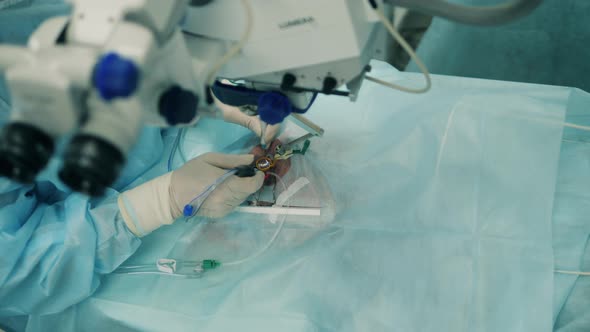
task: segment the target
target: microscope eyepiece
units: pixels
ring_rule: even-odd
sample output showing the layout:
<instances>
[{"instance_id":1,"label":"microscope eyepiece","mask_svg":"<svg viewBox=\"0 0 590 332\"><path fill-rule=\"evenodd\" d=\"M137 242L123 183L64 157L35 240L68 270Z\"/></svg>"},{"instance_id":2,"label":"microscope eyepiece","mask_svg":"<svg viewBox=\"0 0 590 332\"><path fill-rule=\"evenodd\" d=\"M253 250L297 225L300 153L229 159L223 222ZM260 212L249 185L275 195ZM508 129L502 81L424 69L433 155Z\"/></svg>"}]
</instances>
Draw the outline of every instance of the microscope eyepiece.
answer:
<instances>
[{"instance_id":1,"label":"microscope eyepiece","mask_svg":"<svg viewBox=\"0 0 590 332\"><path fill-rule=\"evenodd\" d=\"M40 171L46 167L54 151L54 143L53 138L36 127L29 124L14 122L4 127L0 133L0 175L11 179L17 182L28 184L33 182Z\"/></svg>"},{"instance_id":2,"label":"microscope eyepiece","mask_svg":"<svg viewBox=\"0 0 590 332\"><path fill-rule=\"evenodd\" d=\"M73 138L68 147L63 158L64 162L63 166L59 174L60 180L74 190L92 196L99 196L103 194L106 189L116 181L125 162L125 158L122 152L110 142L96 136L84 134L80 134Z\"/></svg>"}]
</instances>

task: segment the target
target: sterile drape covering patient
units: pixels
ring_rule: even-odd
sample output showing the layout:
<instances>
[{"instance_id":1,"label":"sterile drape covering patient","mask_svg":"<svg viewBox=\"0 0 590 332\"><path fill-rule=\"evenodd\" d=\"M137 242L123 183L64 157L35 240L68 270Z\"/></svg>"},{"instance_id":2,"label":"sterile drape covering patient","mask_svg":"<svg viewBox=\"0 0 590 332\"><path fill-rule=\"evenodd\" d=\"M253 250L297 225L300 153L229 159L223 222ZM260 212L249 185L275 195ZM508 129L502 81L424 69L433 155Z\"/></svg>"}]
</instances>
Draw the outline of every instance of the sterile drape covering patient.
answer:
<instances>
[{"instance_id":1,"label":"sterile drape covering patient","mask_svg":"<svg viewBox=\"0 0 590 332\"><path fill-rule=\"evenodd\" d=\"M286 223L271 248L245 264L221 267L193 280L156 275L111 274L105 277L92 297L57 314L30 316L27 330L79 331L90 326L96 329L166 331L170 330L343 331L551 331L554 324L552 218L565 114L573 107L571 89L434 76L434 90L425 98L397 93L371 83L364 85L356 105L335 97L320 97L311 118L326 127L325 137L314 141L310 150L303 158L309 167L295 177L306 176L330 190L325 199L335 201L335 215L328 219L318 218L316 223L289 222L299 217L286 216ZM279 225L266 215L235 213L215 222L196 218L161 229L142 239L142 245L124 265L153 263L162 258L190 261L209 259L236 261L255 253L269 241ZM9 204L2 217L13 221L11 230L3 231L4 239L27 230L22 217L36 204L48 207L34 212L55 215L52 223L67 222L73 226L55 237L72 246L102 245L130 233L118 223L104 231L95 220L115 220L116 208L112 198L89 202L80 195L61 200L60 187L41 181L32 197L24 188L6 187L3 197ZM136 186L166 171L166 162L176 131L163 132L146 129L116 190ZM222 122L207 119L186 134L179 149L189 158L211 151L238 153L244 147L236 143L250 131ZM68 259L83 259L89 269L107 272L127 257L120 254L136 248L132 247L103 253L101 257L76 256ZM95 290L100 279L82 280L69 270L53 276L72 279L72 291L81 294ZM388 80L420 81L418 75L401 75L375 62L373 75ZM51 291L54 280L35 280L35 285ZM52 232L51 223L35 231ZM41 252L38 261L50 268L52 262L45 262ZM174 168L181 165L179 158L173 159ZM292 170L297 170L297 160L293 160ZM37 262L20 262L33 267Z\"/></svg>"}]
</instances>

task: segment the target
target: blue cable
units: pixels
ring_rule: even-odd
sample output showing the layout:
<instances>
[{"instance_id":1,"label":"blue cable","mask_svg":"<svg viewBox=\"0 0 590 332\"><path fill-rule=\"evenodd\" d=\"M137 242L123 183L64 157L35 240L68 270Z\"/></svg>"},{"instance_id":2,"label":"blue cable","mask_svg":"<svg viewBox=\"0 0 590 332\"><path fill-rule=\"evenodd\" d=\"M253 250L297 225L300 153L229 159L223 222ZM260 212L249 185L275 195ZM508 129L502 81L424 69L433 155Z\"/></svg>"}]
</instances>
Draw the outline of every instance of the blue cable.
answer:
<instances>
[{"instance_id":1,"label":"blue cable","mask_svg":"<svg viewBox=\"0 0 590 332\"><path fill-rule=\"evenodd\" d=\"M302 110L302 113L304 113L306 112L311 108L315 101L319 93L317 92L315 92L312 98L306 108Z\"/></svg>"}]
</instances>

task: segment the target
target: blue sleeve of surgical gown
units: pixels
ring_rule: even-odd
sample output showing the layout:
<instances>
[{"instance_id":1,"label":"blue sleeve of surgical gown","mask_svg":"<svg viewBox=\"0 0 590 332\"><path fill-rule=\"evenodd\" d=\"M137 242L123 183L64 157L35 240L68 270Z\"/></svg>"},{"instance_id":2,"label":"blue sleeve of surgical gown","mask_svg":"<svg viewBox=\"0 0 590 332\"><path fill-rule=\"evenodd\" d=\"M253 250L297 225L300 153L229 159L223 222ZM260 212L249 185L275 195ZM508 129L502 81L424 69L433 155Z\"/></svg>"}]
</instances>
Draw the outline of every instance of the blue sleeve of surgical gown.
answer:
<instances>
[{"instance_id":1,"label":"blue sleeve of surgical gown","mask_svg":"<svg viewBox=\"0 0 590 332\"><path fill-rule=\"evenodd\" d=\"M0 317L27 314L45 314L59 312L91 295L98 288L101 274L110 273L135 252L141 242L126 227L119 214L116 202L117 192L111 191L104 198L93 199L77 194L69 194L59 191L50 181L40 182L33 186L24 186L12 183L4 179L0 179L0 282Z\"/></svg>"}]
</instances>

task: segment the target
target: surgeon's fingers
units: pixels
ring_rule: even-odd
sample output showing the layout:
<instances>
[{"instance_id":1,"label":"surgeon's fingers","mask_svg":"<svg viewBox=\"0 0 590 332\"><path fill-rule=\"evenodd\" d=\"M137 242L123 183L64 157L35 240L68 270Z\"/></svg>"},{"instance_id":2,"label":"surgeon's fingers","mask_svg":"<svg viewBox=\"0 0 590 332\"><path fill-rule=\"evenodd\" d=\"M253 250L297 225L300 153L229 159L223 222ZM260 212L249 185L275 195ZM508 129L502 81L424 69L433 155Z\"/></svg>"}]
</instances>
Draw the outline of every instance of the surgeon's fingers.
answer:
<instances>
[{"instance_id":1,"label":"surgeon's fingers","mask_svg":"<svg viewBox=\"0 0 590 332\"><path fill-rule=\"evenodd\" d=\"M222 112L223 120L227 122L237 124L245 127L251 130L255 125L252 118L256 116L248 115L240 110L238 107L221 104L223 106L218 106Z\"/></svg>"},{"instance_id":2,"label":"surgeon's fingers","mask_svg":"<svg viewBox=\"0 0 590 332\"><path fill-rule=\"evenodd\" d=\"M251 177L246 177L242 178L240 177L234 176L228 179L224 184L227 188L231 196L230 199L237 202L238 204L242 202L250 195L254 193L259 190L262 186L264 182L265 177L263 172L257 171L255 175Z\"/></svg>"},{"instance_id":3,"label":"surgeon's fingers","mask_svg":"<svg viewBox=\"0 0 590 332\"><path fill-rule=\"evenodd\" d=\"M239 108L235 106L231 106L223 103L219 100L213 95L215 106L220 110L222 114L223 120L227 122L236 124L249 128L253 125L250 122L252 121L250 116L242 112Z\"/></svg>"},{"instance_id":4,"label":"surgeon's fingers","mask_svg":"<svg viewBox=\"0 0 590 332\"><path fill-rule=\"evenodd\" d=\"M275 140L279 134L282 127L282 123L279 123L279 124L267 126L265 131L264 134L265 142L271 142Z\"/></svg>"},{"instance_id":5,"label":"surgeon's fingers","mask_svg":"<svg viewBox=\"0 0 590 332\"><path fill-rule=\"evenodd\" d=\"M222 113L224 121L231 123L237 124L246 128L247 128L253 132L258 136L262 136L262 126L260 117L255 115L248 115L243 112L237 107L224 104L222 102L215 98L215 103ZM264 136L265 140L269 142L275 139L278 135L281 128L281 124L274 125L268 125L265 129Z\"/></svg>"},{"instance_id":6,"label":"surgeon's fingers","mask_svg":"<svg viewBox=\"0 0 590 332\"><path fill-rule=\"evenodd\" d=\"M239 166L250 165L254 160L254 155L248 154L241 155L237 155L214 153L206 153L199 158L206 163L215 167L226 169L231 169Z\"/></svg>"},{"instance_id":7,"label":"surgeon's fingers","mask_svg":"<svg viewBox=\"0 0 590 332\"><path fill-rule=\"evenodd\" d=\"M257 116L249 116L250 119L248 121L246 127L252 131L258 136L260 137L264 134L265 142L272 142L279 134L282 127L282 123L277 124L273 125L268 125L264 127L264 133L262 133L263 128L261 119Z\"/></svg>"},{"instance_id":8,"label":"surgeon's fingers","mask_svg":"<svg viewBox=\"0 0 590 332\"><path fill-rule=\"evenodd\" d=\"M260 137L262 132L262 128L260 120L258 116L254 115L248 115L238 110L239 114L232 111L231 113L224 113L224 121L234 123L242 126L250 130Z\"/></svg>"},{"instance_id":9,"label":"surgeon's fingers","mask_svg":"<svg viewBox=\"0 0 590 332\"><path fill-rule=\"evenodd\" d=\"M198 214L198 215L209 218L221 218L229 213L246 200L249 196L257 191L262 187L264 180L264 174L261 172L257 172L255 176L247 178L240 178L235 176L231 177L217 187L216 189L204 203Z\"/></svg>"}]
</instances>

